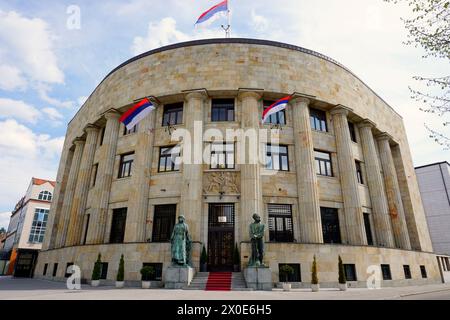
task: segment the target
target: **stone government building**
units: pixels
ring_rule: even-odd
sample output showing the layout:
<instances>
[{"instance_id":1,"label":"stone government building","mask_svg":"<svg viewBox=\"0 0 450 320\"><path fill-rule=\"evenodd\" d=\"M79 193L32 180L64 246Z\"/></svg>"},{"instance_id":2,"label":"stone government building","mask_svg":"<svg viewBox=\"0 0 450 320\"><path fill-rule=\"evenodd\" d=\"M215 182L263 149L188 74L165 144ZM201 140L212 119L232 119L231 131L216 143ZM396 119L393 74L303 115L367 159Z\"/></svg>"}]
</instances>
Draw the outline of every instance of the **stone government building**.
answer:
<instances>
[{"instance_id":1,"label":"stone government building","mask_svg":"<svg viewBox=\"0 0 450 320\"><path fill-rule=\"evenodd\" d=\"M248 230L254 212L259 212L267 225L265 262L271 267L273 283L278 283L279 264L290 264L296 269L292 280L305 285L311 281L311 262L316 254L321 286L336 285L338 277L338 254L342 257L351 286L366 286L367 268L375 264L383 273L383 286L437 283L441 278L429 235L402 117L348 69L326 56L303 48L276 42L248 39L210 39L176 44L147 52L124 63L111 72L95 90L69 124L59 168L53 203L49 216L48 229L35 272L36 277L64 280L66 267L73 263L81 267L83 279L89 280L98 253L102 254L104 280L115 280L121 253L125 255L125 281L140 281L140 270L144 264L153 264L157 270L156 280L164 280L164 272L170 264L170 234L177 215L184 214L194 241L193 262L198 271L202 245L208 249L210 271L233 269L232 250L237 242L241 253L242 268L246 267L250 253ZM204 146L210 146L214 164L175 164L170 158L179 156L180 150L172 147L171 132L178 127L194 132L194 121L203 121L203 129L216 128L224 132L228 128L254 129L281 126L279 147L263 145L271 165L235 163L235 150L240 141L203 141ZM152 97L158 108L134 129L128 132L118 119L137 99ZM262 125L260 120L263 109L275 100L296 92L286 111L271 116L269 123ZM275 175L264 175L269 170L277 171Z\"/></svg>"}]
</instances>

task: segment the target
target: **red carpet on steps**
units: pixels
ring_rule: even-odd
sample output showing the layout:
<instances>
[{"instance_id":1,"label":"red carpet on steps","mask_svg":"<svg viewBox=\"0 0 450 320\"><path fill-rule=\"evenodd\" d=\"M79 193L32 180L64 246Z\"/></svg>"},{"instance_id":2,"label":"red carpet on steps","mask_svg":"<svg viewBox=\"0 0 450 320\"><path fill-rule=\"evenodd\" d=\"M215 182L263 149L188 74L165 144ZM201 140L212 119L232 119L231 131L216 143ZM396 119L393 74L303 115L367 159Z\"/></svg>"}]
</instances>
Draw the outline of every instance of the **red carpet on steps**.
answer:
<instances>
[{"instance_id":1,"label":"red carpet on steps","mask_svg":"<svg viewBox=\"0 0 450 320\"><path fill-rule=\"evenodd\" d=\"M232 277L232 273L230 272L210 272L209 275L207 283L205 289L205 291L231 291Z\"/></svg>"}]
</instances>

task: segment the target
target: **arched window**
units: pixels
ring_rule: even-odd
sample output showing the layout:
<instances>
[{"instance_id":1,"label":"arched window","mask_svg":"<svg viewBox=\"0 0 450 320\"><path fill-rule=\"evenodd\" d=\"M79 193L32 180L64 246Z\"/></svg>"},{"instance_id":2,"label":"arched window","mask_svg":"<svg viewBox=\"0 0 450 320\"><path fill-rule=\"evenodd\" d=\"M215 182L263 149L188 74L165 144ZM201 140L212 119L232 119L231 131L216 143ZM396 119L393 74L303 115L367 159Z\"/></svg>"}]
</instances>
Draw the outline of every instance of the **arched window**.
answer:
<instances>
[{"instance_id":1,"label":"arched window","mask_svg":"<svg viewBox=\"0 0 450 320\"><path fill-rule=\"evenodd\" d=\"M51 201L52 199L52 193L48 191L41 191L39 194L38 199L40 200Z\"/></svg>"}]
</instances>

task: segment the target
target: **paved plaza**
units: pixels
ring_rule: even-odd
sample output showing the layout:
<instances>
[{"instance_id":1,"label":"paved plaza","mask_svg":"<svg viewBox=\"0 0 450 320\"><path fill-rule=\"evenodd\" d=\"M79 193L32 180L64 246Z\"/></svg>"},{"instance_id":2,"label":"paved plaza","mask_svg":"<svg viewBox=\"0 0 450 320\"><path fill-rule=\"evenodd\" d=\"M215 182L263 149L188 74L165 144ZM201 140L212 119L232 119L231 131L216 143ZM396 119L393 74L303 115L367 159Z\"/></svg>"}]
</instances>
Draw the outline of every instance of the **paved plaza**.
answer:
<instances>
[{"instance_id":1,"label":"paved plaza","mask_svg":"<svg viewBox=\"0 0 450 320\"><path fill-rule=\"evenodd\" d=\"M306 289L294 289L290 292L284 292L280 289L275 289L271 292L249 291L225 292L181 290L147 289L131 288L117 289L111 286L105 286L94 288L83 284L81 290L67 290L65 283L31 279L21 279L9 277L0 277L0 300L400 300L450 300L450 284L445 284L391 288L383 288L378 290L358 289L350 289L345 292L341 292L336 289L322 289L318 294Z\"/></svg>"}]
</instances>

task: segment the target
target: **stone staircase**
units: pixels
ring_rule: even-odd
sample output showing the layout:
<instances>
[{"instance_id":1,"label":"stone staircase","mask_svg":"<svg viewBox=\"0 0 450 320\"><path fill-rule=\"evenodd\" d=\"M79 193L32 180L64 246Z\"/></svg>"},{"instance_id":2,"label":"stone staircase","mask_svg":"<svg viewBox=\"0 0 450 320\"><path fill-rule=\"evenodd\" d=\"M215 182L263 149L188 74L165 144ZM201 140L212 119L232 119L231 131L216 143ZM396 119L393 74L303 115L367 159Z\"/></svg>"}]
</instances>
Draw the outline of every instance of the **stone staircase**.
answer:
<instances>
[{"instance_id":1,"label":"stone staircase","mask_svg":"<svg viewBox=\"0 0 450 320\"><path fill-rule=\"evenodd\" d=\"M211 273L207 272L197 272L194 278L189 286L182 288L185 290L206 290L209 278ZM247 288L243 274L244 273L238 272L234 272L231 276L231 288L230 286L231 291L251 291L252 289ZM221 281L220 277L215 277L215 279L209 281L213 281L216 283L210 282L209 290L214 290L214 286L218 284L223 285L223 278Z\"/></svg>"}]
</instances>

